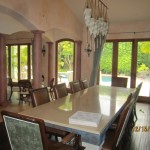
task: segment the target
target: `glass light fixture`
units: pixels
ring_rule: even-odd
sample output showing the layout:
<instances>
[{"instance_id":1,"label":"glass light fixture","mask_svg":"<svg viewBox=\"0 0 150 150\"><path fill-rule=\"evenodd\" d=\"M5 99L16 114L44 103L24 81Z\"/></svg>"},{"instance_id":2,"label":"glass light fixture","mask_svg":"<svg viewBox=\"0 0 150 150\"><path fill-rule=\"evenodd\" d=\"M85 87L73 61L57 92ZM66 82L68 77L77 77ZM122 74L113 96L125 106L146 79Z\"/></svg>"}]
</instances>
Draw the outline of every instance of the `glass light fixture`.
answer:
<instances>
[{"instance_id":1,"label":"glass light fixture","mask_svg":"<svg viewBox=\"0 0 150 150\"><path fill-rule=\"evenodd\" d=\"M90 40L95 40L96 37L100 35L105 36L107 35L109 26L107 16L107 9L108 9L106 5L100 0L86 0L86 5L84 6L86 6L84 10L84 14L85 24L87 28L87 34L89 34L90 38ZM90 47L96 47L91 45L90 45L87 40L88 45L86 49L87 54L88 52L88 56L89 56L92 50ZM94 44L95 43L91 41L90 43Z\"/></svg>"},{"instance_id":2,"label":"glass light fixture","mask_svg":"<svg viewBox=\"0 0 150 150\"><path fill-rule=\"evenodd\" d=\"M45 56L46 50L45 45L43 45L42 49L42 53L44 57Z\"/></svg>"},{"instance_id":3,"label":"glass light fixture","mask_svg":"<svg viewBox=\"0 0 150 150\"><path fill-rule=\"evenodd\" d=\"M92 50L90 47L90 44L88 44L87 48L84 50L87 52L88 56L89 57Z\"/></svg>"}]
</instances>

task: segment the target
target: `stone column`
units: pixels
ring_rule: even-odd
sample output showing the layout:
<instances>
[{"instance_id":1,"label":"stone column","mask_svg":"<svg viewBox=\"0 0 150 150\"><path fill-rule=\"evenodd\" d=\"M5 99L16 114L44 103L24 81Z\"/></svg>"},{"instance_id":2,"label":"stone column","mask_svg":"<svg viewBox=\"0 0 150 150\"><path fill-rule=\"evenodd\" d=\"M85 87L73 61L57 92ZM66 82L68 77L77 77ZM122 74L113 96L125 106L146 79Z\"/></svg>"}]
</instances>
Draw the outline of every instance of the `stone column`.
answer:
<instances>
[{"instance_id":1,"label":"stone column","mask_svg":"<svg viewBox=\"0 0 150 150\"><path fill-rule=\"evenodd\" d=\"M54 71L55 73L54 68L53 65L54 67L53 61L54 63L53 49L53 43L51 42L47 42L48 46L48 86L50 84L50 80L54 77Z\"/></svg>"},{"instance_id":2,"label":"stone column","mask_svg":"<svg viewBox=\"0 0 150 150\"><path fill-rule=\"evenodd\" d=\"M42 34L45 32L36 30L32 31L33 35L34 33L33 46L33 84L32 82L33 88L40 88L42 83Z\"/></svg>"},{"instance_id":3,"label":"stone column","mask_svg":"<svg viewBox=\"0 0 150 150\"><path fill-rule=\"evenodd\" d=\"M8 103L7 98L7 85L6 70L6 44L5 35L4 35L0 33L0 105L6 105Z\"/></svg>"},{"instance_id":4,"label":"stone column","mask_svg":"<svg viewBox=\"0 0 150 150\"><path fill-rule=\"evenodd\" d=\"M80 80L81 78L81 46L82 42L80 41L75 41L75 71L74 69L75 73L74 76L75 74L74 80Z\"/></svg>"}]
</instances>

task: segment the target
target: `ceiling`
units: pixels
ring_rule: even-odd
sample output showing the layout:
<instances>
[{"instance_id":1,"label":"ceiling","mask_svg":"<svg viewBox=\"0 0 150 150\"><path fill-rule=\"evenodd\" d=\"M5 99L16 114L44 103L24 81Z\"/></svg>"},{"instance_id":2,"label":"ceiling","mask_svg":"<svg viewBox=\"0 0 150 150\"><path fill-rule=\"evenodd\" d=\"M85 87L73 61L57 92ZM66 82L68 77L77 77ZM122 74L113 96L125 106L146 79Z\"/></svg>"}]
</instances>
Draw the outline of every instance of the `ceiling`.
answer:
<instances>
[{"instance_id":1,"label":"ceiling","mask_svg":"<svg viewBox=\"0 0 150 150\"><path fill-rule=\"evenodd\" d=\"M103 1L108 7L108 15L109 21L110 23L123 22L143 21L149 21L150 19L150 0L103 0ZM83 12L85 5L85 0L64 0L66 3L72 10L80 20L82 23L83 21Z\"/></svg>"}]
</instances>

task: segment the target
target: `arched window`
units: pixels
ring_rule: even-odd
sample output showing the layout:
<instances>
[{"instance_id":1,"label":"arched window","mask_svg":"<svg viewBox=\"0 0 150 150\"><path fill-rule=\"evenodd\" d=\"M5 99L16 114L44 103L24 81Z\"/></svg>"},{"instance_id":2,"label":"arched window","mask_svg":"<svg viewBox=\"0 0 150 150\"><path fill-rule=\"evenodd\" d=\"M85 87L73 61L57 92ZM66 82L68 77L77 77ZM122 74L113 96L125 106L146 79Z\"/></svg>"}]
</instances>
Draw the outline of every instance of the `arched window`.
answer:
<instances>
[{"instance_id":1,"label":"arched window","mask_svg":"<svg viewBox=\"0 0 150 150\"><path fill-rule=\"evenodd\" d=\"M75 44L73 40L69 39L62 39L64 40L60 40L56 42L56 80L57 78L56 82L59 83L63 83L65 82L67 86L68 84L68 83L74 79L74 54Z\"/></svg>"}]
</instances>

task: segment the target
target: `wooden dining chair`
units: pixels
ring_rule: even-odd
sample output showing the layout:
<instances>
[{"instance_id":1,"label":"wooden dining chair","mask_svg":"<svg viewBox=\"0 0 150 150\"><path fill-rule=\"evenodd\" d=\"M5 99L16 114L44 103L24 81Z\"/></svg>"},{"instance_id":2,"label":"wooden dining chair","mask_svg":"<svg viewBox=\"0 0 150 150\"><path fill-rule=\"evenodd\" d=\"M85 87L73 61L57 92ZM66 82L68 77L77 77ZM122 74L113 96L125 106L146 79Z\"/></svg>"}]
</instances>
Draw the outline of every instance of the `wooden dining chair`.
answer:
<instances>
[{"instance_id":1,"label":"wooden dining chair","mask_svg":"<svg viewBox=\"0 0 150 150\"><path fill-rule=\"evenodd\" d=\"M112 77L112 79L111 86L122 87L127 87L128 78L122 77Z\"/></svg>"},{"instance_id":2,"label":"wooden dining chair","mask_svg":"<svg viewBox=\"0 0 150 150\"><path fill-rule=\"evenodd\" d=\"M85 80L87 79L83 80L78 81L80 82L80 86L82 90L88 88L89 86L89 84L87 80Z\"/></svg>"},{"instance_id":3,"label":"wooden dining chair","mask_svg":"<svg viewBox=\"0 0 150 150\"><path fill-rule=\"evenodd\" d=\"M19 94L20 95L19 104L22 100L22 103L24 101L25 102L29 102L30 104L30 99L31 101L30 96L30 95L29 91L32 89L32 85L30 81L31 80L24 79L22 80L20 80L18 81L19 91L20 89Z\"/></svg>"},{"instance_id":4,"label":"wooden dining chair","mask_svg":"<svg viewBox=\"0 0 150 150\"><path fill-rule=\"evenodd\" d=\"M121 149L119 150L123 149L122 146L122 141L121 141L123 137L126 130L129 119L133 108L133 101L128 101L128 102L121 113L117 126L116 130L109 130L107 131L105 140L103 145L102 146L102 150L112 150ZM132 99L132 96L131 97Z\"/></svg>"},{"instance_id":5,"label":"wooden dining chair","mask_svg":"<svg viewBox=\"0 0 150 150\"><path fill-rule=\"evenodd\" d=\"M71 136L66 136L64 141L63 139L62 142L55 142L48 139L45 130L45 125L43 120L32 117L26 116L19 114L14 113L6 111L2 111L2 113L3 121L4 121L7 133L11 147L11 149L15 150L78 150L83 149L85 148L81 146L76 149L75 149L76 145L74 145L74 144L78 137L73 139L75 140L74 141L72 146L67 144L68 141L66 139L69 139ZM74 136L73 134L71 135Z\"/></svg>"},{"instance_id":6,"label":"wooden dining chair","mask_svg":"<svg viewBox=\"0 0 150 150\"><path fill-rule=\"evenodd\" d=\"M80 86L80 84L79 80L77 80L75 81L69 82L70 88L72 93L75 93L82 90Z\"/></svg>"},{"instance_id":7,"label":"wooden dining chair","mask_svg":"<svg viewBox=\"0 0 150 150\"><path fill-rule=\"evenodd\" d=\"M55 98L57 99L68 95L68 93L67 88L65 83L60 83L62 84L58 84L54 85L53 89L54 89Z\"/></svg>"},{"instance_id":8,"label":"wooden dining chair","mask_svg":"<svg viewBox=\"0 0 150 150\"><path fill-rule=\"evenodd\" d=\"M30 93L33 107L35 107L46 103L50 102L49 92L48 91L47 87L43 87L43 88L34 89L30 90Z\"/></svg>"}]
</instances>

